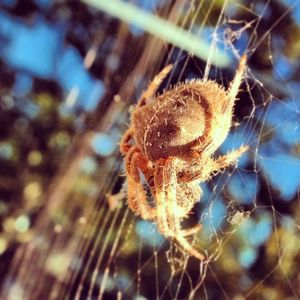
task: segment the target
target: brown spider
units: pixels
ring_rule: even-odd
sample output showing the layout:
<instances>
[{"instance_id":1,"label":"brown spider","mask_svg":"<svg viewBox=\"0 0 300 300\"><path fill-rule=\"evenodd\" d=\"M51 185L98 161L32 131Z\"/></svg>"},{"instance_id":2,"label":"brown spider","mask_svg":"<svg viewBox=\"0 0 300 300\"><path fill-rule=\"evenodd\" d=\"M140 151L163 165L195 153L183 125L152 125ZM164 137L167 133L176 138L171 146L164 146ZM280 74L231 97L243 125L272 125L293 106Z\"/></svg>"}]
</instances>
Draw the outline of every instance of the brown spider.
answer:
<instances>
[{"instance_id":1,"label":"brown spider","mask_svg":"<svg viewBox=\"0 0 300 300\"><path fill-rule=\"evenodd\" d=\"M185 237L199 231L200 225L190 229L181 229L181 221L186 218L194 205L199 200L202 193L199 183L206 181L226 167L237 162L238 158L248 149L247 145L215 159L211 157L225 139L231 126L233 108L246 65L246 55L243 55L234 79L228 91L214 81L206 80L193 80L179 84L172 89L168 90L156 97L155 94L162 81L172 69L172 65L168 65L157 75L143 94L131 116L131 125L121 139L120 150L125 157L125 165L127 181L128 205L133 212L143 218L156 222L159 230L166 237L174 238L185 251L201 260L206 257L191 246ZM150 203L141 178L142 173L145 181L150 188L154 203Z\"/></svg>"}]
</instances>

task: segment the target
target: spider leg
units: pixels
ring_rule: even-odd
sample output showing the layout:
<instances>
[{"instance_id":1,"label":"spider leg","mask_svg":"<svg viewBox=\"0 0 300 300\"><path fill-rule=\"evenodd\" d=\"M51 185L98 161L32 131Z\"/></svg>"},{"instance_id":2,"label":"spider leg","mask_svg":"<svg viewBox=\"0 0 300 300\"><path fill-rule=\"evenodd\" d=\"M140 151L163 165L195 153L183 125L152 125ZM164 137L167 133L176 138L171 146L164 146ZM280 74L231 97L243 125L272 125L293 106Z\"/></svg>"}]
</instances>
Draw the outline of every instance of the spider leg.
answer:
<instances>
[{"instance_id":1,"label":"spider leg","mask_svg":"<svg viewBox=\"0 0 300 300\"><path fill-rule=\"evenodd\" d=\"M137 147L133 146L127 153L125 159L126 167L126 173L128 188L128 206L135 214L140 215L144 219L154 219L156 215L154 208L150 207L147 201L147 196L144 188L140 179L140 171L145 175L146 179L150 177L152 171L147 164L147 160L142 155L139 151Z\"/></svg>"},{"instance_id":2,"label":"spider leg","mask_svg":"<svg viewBox=\"0 0 300 300\"><path fill-rule=\"evenodd\" d=\"M247 54L243 54L240 60L238 68L235 76L232 82L228 91L228 94L232 102L232 107L239 89L239 87L243 78L243 77L246 67Z\"/></svg>"},{"instance_id":3,"label":"spider leg","mask_svg":"<svg viewBox=\"0 0 300 300\"><path fill-rule=\"evenodd\" d=\"M208 156L215 152L218 147L222 144L229 132L231 125L234 106L241 82L245 73L247 57L245 53L240 60L238 69L229 89L227 91L220 89L218 85L210 84L206 83L206 87L211 90L206 99L211 99L205 102L205 98L203 101L206 117L205 126L205 130L202 135L198 138L192 146L192 150L191 155L204 153Z\"/></svg>"},{"instance_id":4,"label":"spider leg","mask_svg":"<svg viewBox=\"0 0 300 300\"><path fill-rule=\"evenodd\" d=\"M120 142L119 147L120 151L122 155L126 155L129 150L129 149L134 145L130 144L130 140L131 140L133 135L133 131L132 127L129 127L125 133L123 135Z\"/></svg>"},{"instance_id":5,"label":"spider leg","mask_svg":"<svg viewBox=\"0 0 300 300\"><path fill-rule=\"evenodd\" d=\"M166 212L167 208L166 206L167 204L165 192L166 186L165 188L166 183L164 181L164 166L165 160L162 159L158 161L157 162L155 166L154 175L155 196L157 213L157 224L160 231L166 236L168 235L169 231L169 225L168 225Z\"/></svg>"},{"instance_id":6,"label":"spider leg","mask_svg":"<svg viewBox=\"0 0 300 300\"><path fill-rule=\"evenodd\" d=\"M189 242L185 239L184 235L195 232L193 230L187 231L181 229L180 223L181 219L176 215L176 211L178 207L176 196L176 187L177 183L176 174L176 159L172 158L166 159L161 159L157 161L155 170L154 174L154 178L156 190L157 212L157 222L160 230L166 237L170 237L174 238L177 242L185 251L191 255L196 257L200 260L204 260L204 256L191 246ZM197 226L195 230L196 231L200 228Z\"/></svg>"},{"instance_id":7,"label":"spider leg","mask_svg":"<svg viewBox=\"0 0 300 300\"><path fill-rule=\"evenodd\" d=\"M249 146L243 146L238 149L232 151L225 155L219 157L215 160L209 157L204 162L200 161L196 164L195 168L188 171L182 171L180 175L179 180L180 181L188 182L196 180L201 181L206 181L210 179L212 175L215 175L223 170L230 165L233 165L237 163L239 157L245 153L248 150Z\"/></svg>"},{"instance_id":8,"label":"spider leg","mask_svg":"<svg viewBox=\"0 0 300 300\"><path fill-rule=\"evenodd\" d=\"M134 178L134 177L131 172L131 162L133 154L134 154L135 148L133 145L128 151L124 159L125 161L125 169L127 181L127 187L128 205L129 207L135 214L140 215L140 210L138 204L138 200L140 195L144 196L143 195L139 184Z\"/></svg>"},{"instance_id":9,"label":"spider leg","mask_svg":"<svg viewBox=\"0 0 300 300\"><path fill-rule=\"evenodd\" d=\"M158 75L157 74L151 82L148 87L143 93L138 101L137 106L138 107L145 105L147 100L154 96L154 95L164 79L168 74L171 70L173 66L172 64L168 64Z\"/></svg>"},{"instance_id":10,"label":"spider leg","mask_svg":"<svg viewBox=\"0 0 300 300\"><path fill-rule=\"evenodd\" d=\"M227 154L219 157L214 161L216 166L218 169L214 171L216 171L226 168L227 167L230 165L236 164L238 162L238 158L246 152L249 148L248 144L244 146L241 146L241 147L235 150L233 150Z\"/></svg>"},{"instance_id":11,"label":"spider leg","mask_svg":"<svg viewBox=\"0 0 300 300\"><path fill-rule=\"evenodd\" d=\"M181 235L185 237L188 236L193 235L200 231L202 227L201 223L194 226L194 227L186 229L181 229Z\"/></svg>"}]
</instances>

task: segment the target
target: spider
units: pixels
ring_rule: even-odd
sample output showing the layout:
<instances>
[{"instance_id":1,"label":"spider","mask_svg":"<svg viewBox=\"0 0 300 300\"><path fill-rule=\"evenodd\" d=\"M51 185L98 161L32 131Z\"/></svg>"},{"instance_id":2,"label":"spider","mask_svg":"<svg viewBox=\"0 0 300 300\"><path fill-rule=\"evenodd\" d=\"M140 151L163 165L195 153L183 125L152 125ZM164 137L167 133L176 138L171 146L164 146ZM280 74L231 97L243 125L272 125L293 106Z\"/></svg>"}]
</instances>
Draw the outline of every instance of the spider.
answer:
<instances>
[{"instance_id":1,"label":"spider","mask_svg":"<svg viewBox=\"0 0 300 300\"><path fill-rule=\"evenodd\" d=\"M205 259L205 255L193 247L189 242L186 237L195 233L201 228L200 224L192 228L186 229L181 228L181 221L188 216L195 203L199 201L202 193L199 183L206 181L230 165L236 164L239 157L247 150L249 146L244 146L216 159L211 157L225 139L231 126L233 108L246 65L246 54L241 59L235 76L228 90L211 80L197 79L178 84L173 88L165 91L160 95L155 95L160 85L172 68L172 65L166 66L154 79L143 93L131 115L131 124L123 136L120 143L120 151L124 157L127 186L128 206L134 213L144 219L150 220L156 223L160 232L167 238L173 238L185 252L201 260ZM144 184L148 186L154 200L150 202Z\"/></svg>"}]
</instances>

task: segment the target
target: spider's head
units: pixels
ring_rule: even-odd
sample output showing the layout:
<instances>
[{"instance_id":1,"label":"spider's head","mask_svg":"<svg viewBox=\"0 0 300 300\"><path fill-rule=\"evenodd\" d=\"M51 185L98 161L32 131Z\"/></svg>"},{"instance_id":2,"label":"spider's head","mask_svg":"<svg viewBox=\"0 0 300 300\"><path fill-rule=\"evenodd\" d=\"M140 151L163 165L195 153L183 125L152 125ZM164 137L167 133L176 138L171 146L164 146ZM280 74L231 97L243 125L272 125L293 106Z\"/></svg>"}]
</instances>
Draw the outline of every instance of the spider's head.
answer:
<instances>
[{"instance_id":1,"label":"spider's head","mask_svg":"<svg viewBox=\"0 0 300 300\"><path fill-rule=\"evenodd\" d=\"M162 94L152 102L136 110L132 117L134 132L134 136L137 144L142 151L151 161L155 161L161 158L167 158L171 156L183 159L189 159L196 146L207 138L211 121L210 105L208 101L198 88L193 86L194 83L188 83L179 86Z\"/></svg>"}]
</instances>

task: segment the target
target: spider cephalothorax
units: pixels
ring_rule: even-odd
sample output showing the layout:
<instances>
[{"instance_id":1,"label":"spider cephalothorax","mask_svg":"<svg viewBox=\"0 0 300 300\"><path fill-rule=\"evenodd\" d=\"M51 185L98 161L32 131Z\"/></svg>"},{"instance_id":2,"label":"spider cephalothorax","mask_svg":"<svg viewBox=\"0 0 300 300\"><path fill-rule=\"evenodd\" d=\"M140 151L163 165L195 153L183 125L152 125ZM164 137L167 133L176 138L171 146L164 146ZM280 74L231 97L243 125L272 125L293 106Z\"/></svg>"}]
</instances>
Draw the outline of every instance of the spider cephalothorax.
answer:
<instances>
[{"instance_id":1,"label":"spider cephalothorax","mask_svg":"<svg viewBox=\"0 0 300 300\"><path fill-rule=\"evenodd\" d=\"M186 230L181 229L181 222L183 218L187 217L195 203L200 200L201 192L199 183L205 181L229 165L236 163L237 159L246 151L247 147L242 147L216 159L212 158L213 154L225 139L231 126L233 107L245 67L246 56L242 56L239 68L228 92L215 82L207 80L194 80L182 83L156 97L155 94L160 84L173 66L169 65L158 74L143 94L132 114L131 125L121 140L120 149L125 158L128 187L128 205L133 212L145 219L149 219L156 222L161 233L168 237L172 237L190 254L200 259L205 257L191 246L184 237L197 231L199 226ZM141 177L141 172L150 190L155 203L150 205Z\"/></svg>"}]
</instances>

